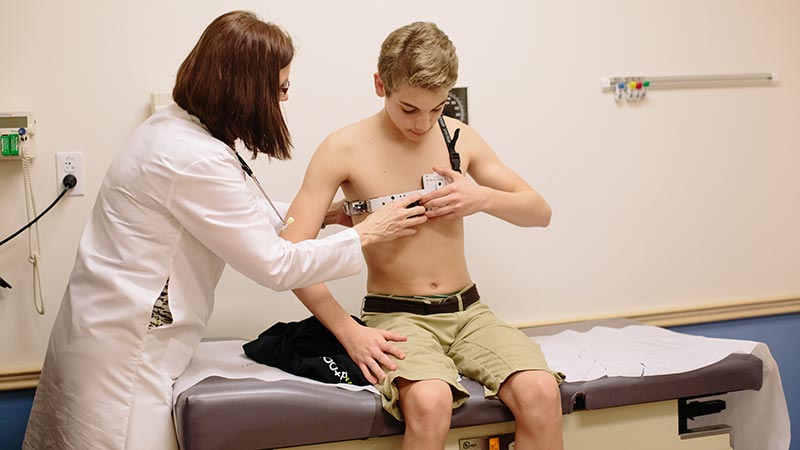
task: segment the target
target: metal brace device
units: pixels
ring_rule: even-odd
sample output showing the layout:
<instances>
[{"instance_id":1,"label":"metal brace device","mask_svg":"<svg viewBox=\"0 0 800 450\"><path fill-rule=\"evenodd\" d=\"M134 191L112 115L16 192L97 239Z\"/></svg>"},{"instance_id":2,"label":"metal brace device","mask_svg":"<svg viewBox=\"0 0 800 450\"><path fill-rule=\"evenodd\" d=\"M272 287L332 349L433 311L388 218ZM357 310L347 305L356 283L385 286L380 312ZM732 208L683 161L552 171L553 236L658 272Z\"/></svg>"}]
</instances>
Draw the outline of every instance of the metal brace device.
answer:
<instances>
[{"instance_id":1,"label":"metal brace device","mask_svg":"<svg viewBox=\"0 0 800 450\"><path fill-rule=\"evenodd\" d=\"M410 195L418 193L423 194L436 190L448 183L446 179L437 173L431 173L422 175L422 182L423 188L419 190L410 191L402 193L373 198L366 200L358 200L350 202L344 202L343 205L344 212L349 216L360 215L370 213L387 204L400 199L408 197Z\"/></svg>"},{"instance_id":2,"label":"metal brace device","mask_svg":"<svg viewBox=\"0 0 800 450\"><path fill-rule=\"evenodd\" d=\"M439 188L449 183L446 179L437 173L431 173L422 175L422 181L423 189L379 197L371 198L367 200L358 200L347 202L343 202L343 209L346 215L350 216L359 215L370 213L387 204L416 193L426 194ZM443 117L439 116L438 122L446 144L450 159L451 167L454 171L461 172L460 167L460 156L455 149L455 145L459 135L460 129L456 129L452 140L448 131Z\"/></svg>"}]
</instances>

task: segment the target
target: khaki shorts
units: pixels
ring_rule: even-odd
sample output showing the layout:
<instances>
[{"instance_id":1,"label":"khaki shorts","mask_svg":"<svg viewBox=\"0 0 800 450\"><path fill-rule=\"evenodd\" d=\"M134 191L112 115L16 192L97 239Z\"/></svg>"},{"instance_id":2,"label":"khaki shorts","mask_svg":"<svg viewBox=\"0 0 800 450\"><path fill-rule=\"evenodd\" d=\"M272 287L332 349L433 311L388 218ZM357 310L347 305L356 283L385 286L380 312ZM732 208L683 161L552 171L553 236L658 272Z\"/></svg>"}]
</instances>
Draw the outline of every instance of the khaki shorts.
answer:
<instances>
[{"instance_id":1,"label":"khaki shorts","mask_svg":"<svg viewBox=\"0 0 800 450\"><path fill-rule=\"evenodd\" d=\"M403 418L398 402L399 393L394 380L400 378L412 381L439 379L449 384L453 392L453 408L457 408L467 400L469 393L459 382L459 373L482 384L487 397L496 396L503 382L514 373L527 370L542 370L553 373L559 383L563 380L560 374L550 371L539 346L518 329L499 320L484 303L478 302L460 312L424 315L403 312L393 313L362 313L362 320L371 327L394 331L407 337L407 341L393 343L407 355L404 360L395 360L398 366L397 370L389 372L383 381L374 386L383 394L382 404L385 410L402 422Z\"/></svg>"}]
</instances>

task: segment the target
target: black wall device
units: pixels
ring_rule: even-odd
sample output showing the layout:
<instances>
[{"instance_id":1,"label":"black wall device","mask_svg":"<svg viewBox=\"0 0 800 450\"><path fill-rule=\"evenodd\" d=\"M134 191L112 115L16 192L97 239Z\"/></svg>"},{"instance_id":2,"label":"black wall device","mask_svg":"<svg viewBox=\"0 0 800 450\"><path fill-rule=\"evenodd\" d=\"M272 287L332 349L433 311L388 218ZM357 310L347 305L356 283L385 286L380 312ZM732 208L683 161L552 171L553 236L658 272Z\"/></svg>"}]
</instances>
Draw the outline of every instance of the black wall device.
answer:
<instances>
[{"instance_id":1,"label":"black wall device","mask_svg":"<svg viewBox=\"0 0 800 450\"><path fill-rule=\"evenodd\" d=\"M446 116L457 119L466 124L468 124L468 112L467 91L467 87L456 87L451 89L445 102L443 113Z\"/></svg>"}]
</instances>

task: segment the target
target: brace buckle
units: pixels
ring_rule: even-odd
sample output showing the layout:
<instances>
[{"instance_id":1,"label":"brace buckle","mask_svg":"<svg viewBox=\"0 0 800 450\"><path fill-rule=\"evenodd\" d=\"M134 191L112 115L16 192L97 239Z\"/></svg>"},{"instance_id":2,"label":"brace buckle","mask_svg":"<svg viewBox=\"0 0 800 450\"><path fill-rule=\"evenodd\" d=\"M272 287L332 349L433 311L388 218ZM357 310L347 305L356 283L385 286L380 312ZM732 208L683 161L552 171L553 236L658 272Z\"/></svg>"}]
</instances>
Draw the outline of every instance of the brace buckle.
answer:
<instances>
[{"instance_id":1,"label":"brace buckle","mask_svg":"<svg viewBox=\"0 0 800 450\"><path fill-rule=\"evenodd\" d=\"M346 215L351 216L357 215L361 215L372 212L371 210L369 201L365 200L357 200L359 201L346 202L348 201L343 202L343 209Z\"/></svg>"}]
</instances>

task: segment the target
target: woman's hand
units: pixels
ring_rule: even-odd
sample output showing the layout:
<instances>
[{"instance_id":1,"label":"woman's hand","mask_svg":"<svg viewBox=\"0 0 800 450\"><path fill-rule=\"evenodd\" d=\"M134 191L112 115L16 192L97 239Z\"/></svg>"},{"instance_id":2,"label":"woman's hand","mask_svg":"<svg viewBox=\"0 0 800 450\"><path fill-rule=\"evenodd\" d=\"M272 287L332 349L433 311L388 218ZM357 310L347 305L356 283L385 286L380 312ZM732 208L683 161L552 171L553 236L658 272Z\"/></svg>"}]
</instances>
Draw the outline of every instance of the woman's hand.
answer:
<instances>
[{"instance_id":1,"label":"woman's hand","mask_svg":"<svg viewBox=\"0 0 800 450\"><path fill-rule=\"evenodd\" d=\"M420 194L413 194L403 199L392 202L372 213L363 221L353 227L360 235L362 247L366 247L373 244L388 241L415 234L417 230L413 227L426 222L425 210L424 206L418 206L409 207L412 203L420 201L422 197Z\"/></svg>"},{"instance_id":2,"label":"woman's hand","mask_svg":"<svg viewBox=\"0 0 800 450\"><path fill-rule=\"evenodd\" d=\"M464 217L483 211L486 200L486 188L478 185L460 173L449 169L442 169L434 167L434 171L448 179L450 183L425 195L420 203L426 208L425 215L432 221L440 221Z\"/></svg>"},{"instance_id":3,"label":"woman's hand","mask_svg":"<svg viewBox=\"0 0 800 450\"><path fill-rule=\"evenodd\" d=\"M347 330L336 336L351 358L361 370L368 381L374 384L383 380L386 376L384 369L391 371L398 367L389 355L401 360L405 358L405 354L391 342L400 342L405 341L407 337L389 331L363 326L353 320Z\"/></svg>"}]
</instances>

